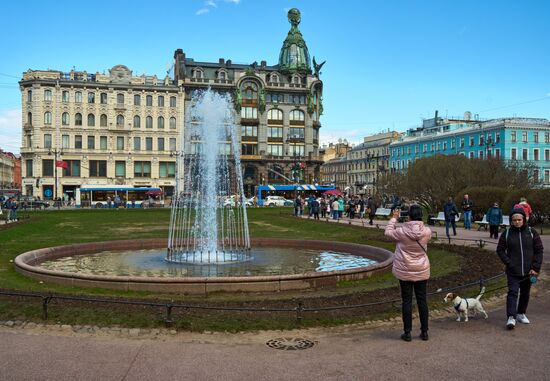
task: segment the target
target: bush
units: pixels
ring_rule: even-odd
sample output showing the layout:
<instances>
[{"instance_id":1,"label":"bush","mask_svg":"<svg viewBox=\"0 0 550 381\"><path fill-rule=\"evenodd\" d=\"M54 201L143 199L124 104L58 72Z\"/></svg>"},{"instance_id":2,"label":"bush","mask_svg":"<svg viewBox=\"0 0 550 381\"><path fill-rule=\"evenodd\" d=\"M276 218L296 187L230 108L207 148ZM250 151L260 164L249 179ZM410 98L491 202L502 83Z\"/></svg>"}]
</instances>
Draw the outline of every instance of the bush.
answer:
<instances>
[{"instance_id":1,"label":"bush","mask_svg":"<svg viewBox=\"0 0 550 381\"><path fill-rule=\"evenodd\" d=\"M455 203L459 209L464 194L468 194L470 199L474 201L473 214L482 218L482 217L493 204L494 202L498 202L503 211L508 210L502 207L510 190L505 188L492 186L481 186L479 187L470 187L466 188L457 195L455 197Z\"/></svg>"}]
</instances>

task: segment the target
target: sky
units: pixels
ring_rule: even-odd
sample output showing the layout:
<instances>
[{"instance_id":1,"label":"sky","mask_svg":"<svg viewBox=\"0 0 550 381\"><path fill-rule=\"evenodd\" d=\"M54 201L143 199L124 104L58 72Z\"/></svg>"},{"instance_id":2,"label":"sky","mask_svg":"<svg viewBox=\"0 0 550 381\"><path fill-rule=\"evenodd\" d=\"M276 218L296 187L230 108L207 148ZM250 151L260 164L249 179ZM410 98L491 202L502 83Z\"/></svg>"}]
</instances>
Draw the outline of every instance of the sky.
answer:
<instances>
[{"instance_id":1,"label":"sky","mask_svg":"<svg viewBox=\"0 0 550 381\"><path fill-rule=\"evenodd\" d=\"M163 77L173 62L174 51L179 48L196 61L217 62L220 57L244 64L266 60L268 65L277 65L281 47L290 27L287 17L288 10L295 7L301 11L302 19L299 27L306 41L310 54L318 63L327 60L322 69L324 114L321 118L320 141L325 144L344 139L357 144L366 136L389 130L401 132L420 125L423 118L431 118L437 109L440 116L461 117L467 110L483 119L518 116L550 119L550 31L548 27L550 0L499 1L487 0L390 1L350 0L341 2L322 0L169 0L93 1L13 0L2 2L0 25L0 149L19 153L21 142L21 94L17 83L24 71L52 69L68 72L73 68L91 73L103 72L118 64L126 65L137 75L145 74Z\"/></svg>"}]
</instances>

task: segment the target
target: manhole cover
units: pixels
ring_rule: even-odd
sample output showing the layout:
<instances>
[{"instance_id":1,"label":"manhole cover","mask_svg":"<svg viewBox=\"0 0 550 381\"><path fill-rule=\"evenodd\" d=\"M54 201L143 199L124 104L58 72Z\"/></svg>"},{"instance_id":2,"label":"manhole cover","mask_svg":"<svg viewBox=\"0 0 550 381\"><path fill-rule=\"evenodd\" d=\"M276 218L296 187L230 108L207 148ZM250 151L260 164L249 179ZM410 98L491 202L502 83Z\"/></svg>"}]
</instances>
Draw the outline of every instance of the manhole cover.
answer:
<instances>
[{"instance_id":1,"label":"manhole cover","mask_svg":"<svg viewBox=\"0 0 550 381\"><path fill-rule=\"evenodd\" d=\"M266 345L273 349L286 350L299 350L308 349L314 346L315 342L307 339L299 338L275 338L277 339L272 339L266 342Z\"/></svg>"}]
</instances>

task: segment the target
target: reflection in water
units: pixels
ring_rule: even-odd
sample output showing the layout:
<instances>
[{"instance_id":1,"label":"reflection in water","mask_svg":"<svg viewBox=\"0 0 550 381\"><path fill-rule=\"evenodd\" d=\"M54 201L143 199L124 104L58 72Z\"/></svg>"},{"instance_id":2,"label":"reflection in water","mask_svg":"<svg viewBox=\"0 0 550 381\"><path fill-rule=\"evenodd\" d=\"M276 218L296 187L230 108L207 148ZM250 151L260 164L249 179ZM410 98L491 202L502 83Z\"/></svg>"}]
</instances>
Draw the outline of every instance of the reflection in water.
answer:
<instances>
[{"instance_id":1,"label":"reflection in water","mask_svg":"<svg viewBox=\"0 0 550 381\"><path fill-rule=\"evenodd\" d=\"M253 276L308 273L309 272L322 272L372 266L376 261L362 257L343 253L289 248L257 248L252 253L252 257L248 262L217 264L185 264L171 263L164 260L165 250L161 249L130 251L108 251L90 255L86 255L65 257L41 263L40 267L47 269L81 274L156 277L164 278L177 277Z\"/></svg>"}]
</instances>

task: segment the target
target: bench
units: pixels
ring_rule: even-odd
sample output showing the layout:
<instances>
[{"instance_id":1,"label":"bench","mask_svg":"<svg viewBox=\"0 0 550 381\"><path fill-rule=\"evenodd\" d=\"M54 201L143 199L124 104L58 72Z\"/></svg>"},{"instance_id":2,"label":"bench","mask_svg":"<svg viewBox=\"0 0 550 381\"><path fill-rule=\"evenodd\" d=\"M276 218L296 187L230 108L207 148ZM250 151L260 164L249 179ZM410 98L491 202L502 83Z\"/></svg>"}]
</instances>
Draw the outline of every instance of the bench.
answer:
<instances>
[{"instance_id":1,"label":"bench","mask_svg":"<svg viewBox=\"0 0 550 381\"><path fill-rule=\"evenodd\" d=\"M488 224L489 225L486 218L487 217L486 214L482 217L484 218L480 221L475 221L473 222L479 225L479 226L477 230L479 231L481 228L482 226L486 231L487 229ZM510 225L510 223L509 216L503 216L503 220L501 224L499 225L502 227L509 227Z\"/></svg>"},{"instance_id":2,"label":"bench","mask_svg":"<svg viewBox=\"0 0 550 381\"><path fill-rule=\"evenodd\" d=\"M391 213L391 209L389 208L384 208L380 207L376 209L375 216L384 217L389 217Z\"/></svg>"},{"instance_id":3,"label":"bench","mask_svg":"<svg viewBox=\"0 0 550 381\"><path fill-rule=\"evenodd\" d=\"M438 224L442 223L440 222L445 222L445 219L444 212L439 212L437 217L431 219L434 221L439 223ZM459 214L455 216L455 222L458 222L460 218L460 214Z\"/></svg>"}]
</instances>

